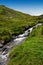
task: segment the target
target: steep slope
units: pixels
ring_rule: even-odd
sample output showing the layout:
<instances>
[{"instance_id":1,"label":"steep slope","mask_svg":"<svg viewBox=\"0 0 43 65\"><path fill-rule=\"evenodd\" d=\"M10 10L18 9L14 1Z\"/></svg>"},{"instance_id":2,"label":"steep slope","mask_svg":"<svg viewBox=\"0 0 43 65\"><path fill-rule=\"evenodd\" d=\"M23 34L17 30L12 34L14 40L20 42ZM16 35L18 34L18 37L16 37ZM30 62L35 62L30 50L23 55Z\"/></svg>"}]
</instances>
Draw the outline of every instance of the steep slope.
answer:
<instances>
[{"instance_id":1,"label":"steep slope","mask_svg":"<svg viewBox=\"0 0 43 65\"><path fill-rule=\"evenodd\" d=\"M30 14L25 14L12 9L8 8L3 5L0 5L0 43L5 43L6 45L6 42L10 41L12 39L12 35L17 35L23 33L24 31L25 30L31 26L35 25L37 22L37 17L29 15Z\"/></svg>"},{"instance_id":2,"label":"steep slope","mask_svg":"<svg viewBox=\"0 0 43 65\"><path fill-rule=\"evenodd\" d=\"M8 63L8 65L43 65L43 25L39 26L33 29L33 30L28 38L21 44L13 48L11 52L10 53L10 59Z\"/></svg>"}]
</instances>

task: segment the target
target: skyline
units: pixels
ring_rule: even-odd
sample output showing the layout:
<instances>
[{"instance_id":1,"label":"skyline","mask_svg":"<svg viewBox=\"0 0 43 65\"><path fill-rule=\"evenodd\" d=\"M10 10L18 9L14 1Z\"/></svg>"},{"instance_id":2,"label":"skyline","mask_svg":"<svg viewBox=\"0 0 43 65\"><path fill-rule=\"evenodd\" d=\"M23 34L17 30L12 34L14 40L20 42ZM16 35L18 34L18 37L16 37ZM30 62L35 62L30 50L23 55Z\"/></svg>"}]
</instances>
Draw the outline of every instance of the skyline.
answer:
<instances>
[{"instance_id":1,"label":"skyline","mask_svg":"<svg viewBox=\"0 0 43 65\"><path fill-rule=\"evenodd\" d=\"M43 14L43 0L0 0L0 5L4 5L12 9L25 13L32 15L36 15L35 16Z\"/></svg>"}]
</instances>

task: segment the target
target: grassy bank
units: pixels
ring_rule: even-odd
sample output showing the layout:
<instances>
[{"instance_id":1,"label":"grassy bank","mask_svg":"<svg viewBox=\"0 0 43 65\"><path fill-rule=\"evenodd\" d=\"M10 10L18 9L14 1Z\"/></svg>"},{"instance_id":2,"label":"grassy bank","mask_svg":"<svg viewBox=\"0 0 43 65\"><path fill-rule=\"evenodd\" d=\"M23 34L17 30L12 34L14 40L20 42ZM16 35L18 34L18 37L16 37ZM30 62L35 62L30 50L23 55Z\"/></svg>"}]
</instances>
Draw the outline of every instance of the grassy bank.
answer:
<instances>
[{"instance_id":1,"label":"grassy bank","mask_svg":"<svg viewBox=\"0 0 43 65\"><path fill-rule=\"evenodd\" d=\"M11 52L10 53L10 59L7 65L43 65L43 26L39 26L35 28L34 28L29 37L21 44L13 48Z\"/></svg>"}]
</instances>

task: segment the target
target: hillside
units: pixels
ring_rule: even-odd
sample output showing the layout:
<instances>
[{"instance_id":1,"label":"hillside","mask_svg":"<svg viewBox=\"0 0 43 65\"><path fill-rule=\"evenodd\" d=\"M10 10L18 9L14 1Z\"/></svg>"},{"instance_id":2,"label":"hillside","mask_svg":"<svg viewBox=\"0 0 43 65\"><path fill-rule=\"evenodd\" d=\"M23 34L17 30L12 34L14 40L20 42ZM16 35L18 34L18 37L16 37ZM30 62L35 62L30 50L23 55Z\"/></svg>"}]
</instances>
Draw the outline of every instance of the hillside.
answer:
<instances>
[{"instance_id":1,"label":"hillside","mask_svg":"<svg viewBox=\"0 0 43 65\"><path fill-rule=\"evenodd\" d=\"M1 54L0 57L2 55L2 60L4 60L3 57L3 55L5 59L5 55L7 57L5 52L7 51L8 53L8 51L10 47L10 46L8 46L7 47L6 49L6 44L7 46L7 42L8 44L9 45L13 42L12 41L12 40L15 41L12 39L15 39L17 35L24 33L24 31L35 25L39 23L42 23L42 25L37 26L39 27L34 27L31 33L29 31L29 35L26 40L17 46L14 47L11 51L9 56L9 60L7 65L43 65L43 15L37 16L32 16L28 14L23 13L9 8L3 5L0 5L0 49L1 47L3 52L0 52L3 53L4 51L4 54ZM2 46L5 45L4 47ZM8 43L8 42L11 42L9 43ZM3 65L3 62L2 63Z\"/></svg>"},{"instance_id":2,"label":"hillside","mask_svg":"<svg viewBox=\"0 0 43 65\"><path fill-rule=\"evenodd\" d=\"M22 13L15 10L9 8L3 5L0 5L0 43L6 44L8 42L12 39L12 35L16 36L17 35L23 33L25 30L34 25L39 22L37 20L38 18L39 17L29 15L29 14Z\"/></svg>"},{"instance_id":3,"label":"hillside","mask_svg":"<svg viewBox=\"0 0 43 65\"><path fill-rule=\"evenodd\" d=\"M33 30L29 36L23 43L18 45L19 46L14 47L10 53L10 59L7 65L43 65L43 25L39 26L33 29Z\"/></svg>"}]
</instances>

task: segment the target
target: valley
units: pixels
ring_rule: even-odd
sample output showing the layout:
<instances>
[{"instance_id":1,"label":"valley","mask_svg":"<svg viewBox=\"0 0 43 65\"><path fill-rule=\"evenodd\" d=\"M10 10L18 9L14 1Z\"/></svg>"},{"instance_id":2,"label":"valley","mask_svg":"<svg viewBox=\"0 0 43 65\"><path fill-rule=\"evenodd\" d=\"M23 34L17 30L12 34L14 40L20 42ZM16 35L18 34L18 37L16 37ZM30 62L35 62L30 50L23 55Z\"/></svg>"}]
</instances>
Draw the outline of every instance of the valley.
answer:
<instances>
[{"instance_id":1,"label":"valley","mask_svg":"<svg viewBox=\"0 0 43 65\"><path fill-rule=\"evenodd\" d=\"M24 13L11 9L3 5L0 5L0 65L43 65L43 15L38 16L34 16Z\"/></svg>"}]
</instances>

